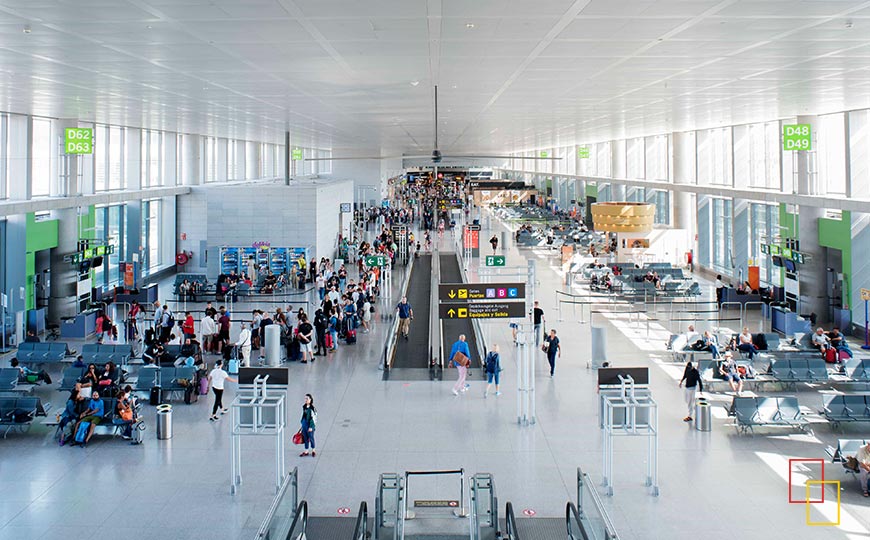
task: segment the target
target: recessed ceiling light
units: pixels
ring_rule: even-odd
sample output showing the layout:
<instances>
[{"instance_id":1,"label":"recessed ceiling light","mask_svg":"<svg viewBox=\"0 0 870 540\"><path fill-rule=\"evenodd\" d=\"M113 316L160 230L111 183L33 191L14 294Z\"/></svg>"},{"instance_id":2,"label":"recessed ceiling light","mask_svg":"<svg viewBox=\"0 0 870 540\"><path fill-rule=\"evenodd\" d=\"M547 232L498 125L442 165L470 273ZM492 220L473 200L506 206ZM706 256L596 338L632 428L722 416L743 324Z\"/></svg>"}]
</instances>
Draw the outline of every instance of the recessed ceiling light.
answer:
<instances>
[{"instance_id":1,"label":"recessed ceiling light","mask_svg":"<svg viewBox=\"0 0 870 540\"><path fill-rule=\"evenodd\" d=\"M410 85L415 87L419 85L420 81L416 80L410 82Z\"/></svg>"},{"instance_id":2,"label":"recessed ceiling light","mask_svg":"<svg viewBox=\"0 0 870 540\"><path fill-rule=\"evenodd\" d=\"M473 29L477 26L473 23L466 23L466 25L465 25L467 29Z\"/></svg>"},{"instance_id":3,"label":"recessed ceiling light","mask_svg":"<svg viewBox=\"0 0 870 540\"><path fill-rule=\"evenodd\" d=\"M851 20L847 20L845 24L845 28L850 29L853 27L853 23Z\"/></svg>"},{"instance_id":4,"label":"recessed ceiling light","mask_svg":"<svg viewBox=\"0 0 870 540\"><path fill-rule=\"evenodd\" d=\"M22 30L24 34L30 34L32 31L31 26L29 25L25 25Z\"/></svg>"},{"instance_id":5,"label":"recessed ceiling light","mask_svg":"<svg viewBox=\"0 0 870 540\"><path fill-rule=\"evenodd\" d=\"M458 87L458 85L454 85L456 84L452 85L452 89L457 89Z\"/></svg>"},{"instance_id":6,"label":"recessed ceiling light","mask_svg":"<svg viewBox=\"0 0 870 540\"><path fill-rule=\"evenodd\" d=\"M146 29L153 29L153 26L152 25L148 25L147 24Z\"/></svg>"}]
</instances>

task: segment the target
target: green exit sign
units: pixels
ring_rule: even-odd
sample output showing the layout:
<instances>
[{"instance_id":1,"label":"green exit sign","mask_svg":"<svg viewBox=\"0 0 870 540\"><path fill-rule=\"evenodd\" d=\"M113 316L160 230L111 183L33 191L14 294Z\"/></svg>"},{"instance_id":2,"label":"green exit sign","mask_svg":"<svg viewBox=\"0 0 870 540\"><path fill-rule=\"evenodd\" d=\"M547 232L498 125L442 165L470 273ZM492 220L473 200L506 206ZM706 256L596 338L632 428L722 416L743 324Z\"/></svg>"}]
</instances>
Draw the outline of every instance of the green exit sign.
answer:
<instances>
[{"instance_id":1,"label":"green exit sign","mask_svg":"<svg viewBox=\"0 0 870 540\"><path fill-rule=\"evenodd\" d=\"M387 266L387 257L383 255L377 255L375 256L367 256L365 259L365 264L370 267L382 267Z\"/></svg>"},{"instance_id":2,"label":"green exit sign","mask_svg":"<svg viewBox=\"0 0 870 540\"><path fill-rule=\"evenodd\" d=\"M783 125L783 131L782 135L784 151L808 151L812 149L811 134L811 124L795 124L793 125Z\"/></svg>"},{"instance_id":3,"label":"green exit sign","mask_svg":"<svg viewBox=\"0 0 870 540\"><path fill-rule=\"evenodd\" d=\"M588 159L590 156L590 151L588 147L578 147L578 158L584 159Z\"/></svg>"},{"instance_id":4,"label":"green exit sign","mask_svg":"<svg viewBox=\"0 0 870 540\"><path fill-rule=\"evenodd\" d=\"M504 267L506 263L506 259L505 256L485 256L485 266L490 267Z\"/></svg>"},{"instance_id":5,"label":"green exit sign","mask_svg":"<svg viewBox=\"0 0 870 540\"><path fill-rule=\"evenodd\" d=\"M294 161L299 161L303 160L303 150L300 148L293 148L291 154L291 159Z\"/></svg>"},{"instance_id":6,"label":"green exit sign","mask_svg":"<svg viewBox=\"0 0 870 540\"><path fill-rule=\"evenodd\" d=\"M547 151L541 151L540 153L540 157L543 158L547 158L549 154L548 153Z\"/></svg>"},{"instance_id":7,"label":"green exit sign","mask_svg":"<svg viewBox=\"0 0 870 540\"><path fill-rule=\"evenodd\" d=\"M93 128L65 128L64 133L64 150L66 154L93 154Z\"/></svg>"}]
</instances>

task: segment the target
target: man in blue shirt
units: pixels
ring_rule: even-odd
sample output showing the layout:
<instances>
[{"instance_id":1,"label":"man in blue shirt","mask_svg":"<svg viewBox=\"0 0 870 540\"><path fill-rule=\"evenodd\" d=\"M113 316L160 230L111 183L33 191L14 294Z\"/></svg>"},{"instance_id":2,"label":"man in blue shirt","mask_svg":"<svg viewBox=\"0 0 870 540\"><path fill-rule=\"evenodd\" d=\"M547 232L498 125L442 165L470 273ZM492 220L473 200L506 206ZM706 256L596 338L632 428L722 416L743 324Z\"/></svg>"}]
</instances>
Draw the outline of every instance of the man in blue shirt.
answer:
<instances>
[{"instance_id":1,"label":"man in blue shirt","mask_svg":"<svg viewBox=\"0 0 870 540\"><path fill-rule=\"evenodd\" d=\"M93 434L95 426L100 423L105 413L103 403L98 392L94 391L92 395L92 399L88 401L87 409L81 414L80 419L76 424L73 434L77 433L79 426L82 422L89 422L88 431L82 446L86 446Z\"/></svg>"},{"instance_id":2,"label":"man in blue shirt","mask_svg":"<svg viewBox=\"0 0 870 540\"><path fill-rule=\"evenodd\" d=\"M397 305L397 310L399 318L399 331L407 340L409 334L410 326L410 322L413 318L413 311L411 306L408 302L406 297L403 296L401 300Z\"/></svg>"},{"instance_id":3,"label":"man in blue shirt","mask_svg":"<svg viewBox=\"0 0 870 540\"><path fill-rule=\"evenodd\" d=\"M457 368L458 376L457 381L453 388L454 395L459 395L459 392L465 392L471 386L466 383L467 369L470 363L470 352L465 335L460 335L457 341L453 345L450 352L449 361Z\"/></svg>"}]
</instances>

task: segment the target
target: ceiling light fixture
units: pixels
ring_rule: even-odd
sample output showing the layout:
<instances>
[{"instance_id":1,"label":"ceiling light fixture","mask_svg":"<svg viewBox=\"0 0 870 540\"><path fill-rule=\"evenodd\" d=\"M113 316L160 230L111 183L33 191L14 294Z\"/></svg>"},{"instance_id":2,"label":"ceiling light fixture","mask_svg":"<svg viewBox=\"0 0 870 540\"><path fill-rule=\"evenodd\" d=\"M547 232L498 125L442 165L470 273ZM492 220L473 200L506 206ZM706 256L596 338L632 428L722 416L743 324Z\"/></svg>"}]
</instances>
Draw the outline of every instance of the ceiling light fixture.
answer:
<instances>
[{"instance_id":1,"label":"ceiling light fixture","mask_svg":"<svg viewBox=\"0 0 870 540\"><path fill-rule=\"evenodd\" d=\"M146 29L153 29L153 26L152 25L148 25L147 24Z\"/></svg>"},{"instance_id":2,"label":"ceiling light fixture","mask_svg":"<svg viewBox=\"0 0 870 540\"><path fill-rule=\"evenodd\" d=\"M847 20L845 23L845 27L846 29L850 29L853 27L853 23L851 20Z\"/></svg>"},{"instance_id":3,"label":"ceiling light fixture","mask_svg":"<svg viewBox=\"0 0 870 540\"><path fill-rule=\"evenodd\" d=\"M410 85L415 87L419 85L420 83L420 81L416 80L410 82Z\"/></svg>"},{"instance_id":4,"label":"ceiling light fixture","mask_svg":"<svg viewBox=\"0 0 870 540\"><path fill-rule=\"evenodd\" d=\"M22 30L24 34L28 34L32 33L32 30L30 25L25 25Z\"/></svg>"},{"instance_id":5,"label":"ceiling light fixture","mask_svg":"<svg viewBox=\"0 0 870 540\"><path fill-rule=\"evenodd\" d=\"M466 23L466 29L472 29L476 28L476 25L473 23Z\"/></svg>"}]
</instances>

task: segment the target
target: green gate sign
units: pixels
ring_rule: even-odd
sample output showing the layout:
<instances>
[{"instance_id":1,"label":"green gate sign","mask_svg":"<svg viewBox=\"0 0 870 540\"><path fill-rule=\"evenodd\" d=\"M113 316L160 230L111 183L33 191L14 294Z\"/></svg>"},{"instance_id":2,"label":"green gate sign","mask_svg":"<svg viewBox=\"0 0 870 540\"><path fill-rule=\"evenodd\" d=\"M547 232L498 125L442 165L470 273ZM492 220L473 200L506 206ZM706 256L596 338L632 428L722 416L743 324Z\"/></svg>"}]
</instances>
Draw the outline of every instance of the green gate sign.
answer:
<instances>
[{"instance_id":1,"label":"green gate sign","mask_svg":"<svg viewBox=\"0 0 870 540\"><path fill-rule=\"evenodd\" d=\"M549 154L548 153L547 151L541 151L540 153L540 157L543 158L547 158Z\"/></svg>"},{"instance_id":2,"label":"green gate sign","mask_svg":"<svg viewBox=\"0 0 870 540\"><path fill-rule=\"evenodd\" d=\"M590 157L590 152L589 148L584 146L585 147L578 147L578 158L585 159L591 158Z\"/></svg>"},{"instance_id":3,"label":"green gate sign","mask_svg":"<svg viewBox=\"0 0 870 540\"><path fill-rule=\"evenodd\" d=\"M302 161L303 159L303 150L300 148L293 148L291 154L291 159L294 161Z\"/></svg>"},{"instance_id":4,"label":"green gate sign","mask_svg":"<svg viewBox=\"0 0 870 540\"><path fill-rule=\"evenodd\" d=\"M93 128L65 128L64 133L64 150L66 154L93 154Z\"/></svg>"},{"instance_id":5,"label":"green gate sign","mask_svg":"<svg viewBox=\"0 0 870 540\"><path fill-rule=\"evenodd\" d=\"M782 138L784 151L808 151L812 149L811 134L811 124L795 124L793 125L783 125L783 129Z\"/></svg>"},{"instance_id":6,"label":"green gate sign","mask_svg":"<svg viewBox=\"0 0 870 540\"><path fill-rule=\"evenodd\" d=\"M387 257L384 255L374 255L372 256L367 256L365 259L365 264L370 267L382 267L387 266L388 262L387 261Z\"/></svg>"},{"instance_id":7,"label":"green gate sign","mask_svg":"<svg viewBox=\"0 0 870 540\"><path fill-rule=\"evenodd\" d=\"M506 262L505 256L485 256L485 266L490 267L504 267Z\"/></svg>"}]
</instances>

